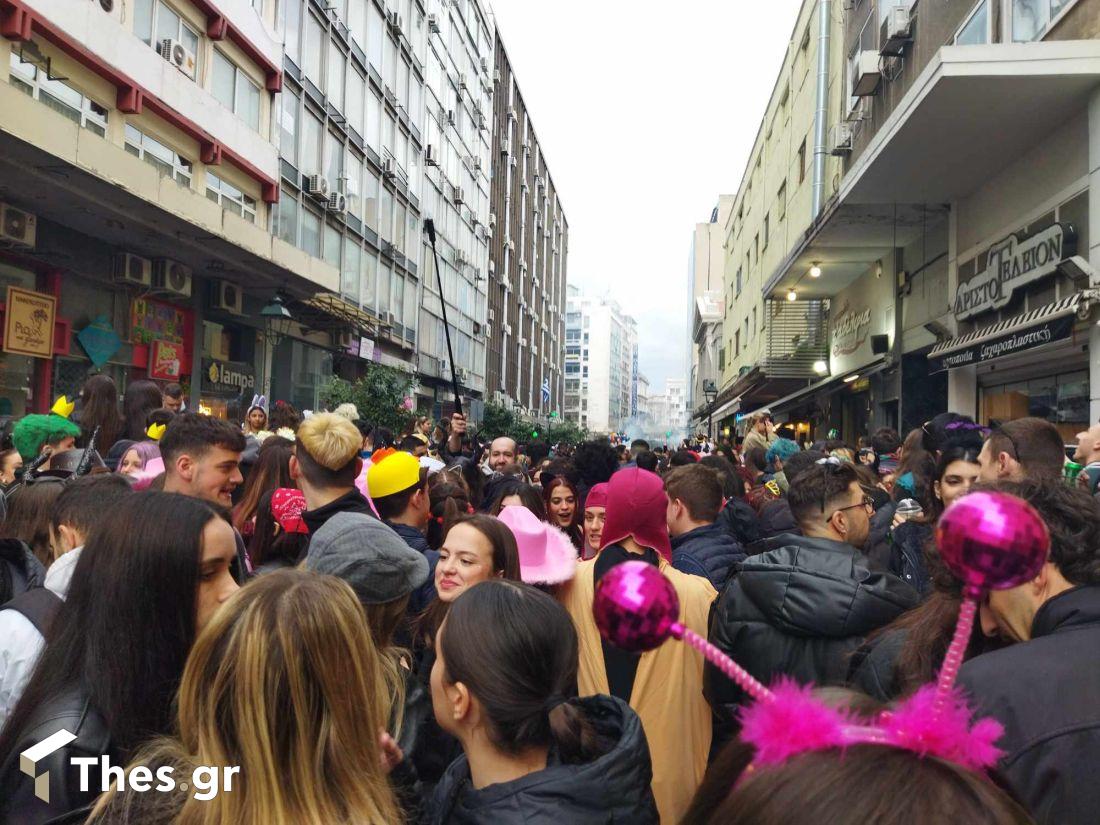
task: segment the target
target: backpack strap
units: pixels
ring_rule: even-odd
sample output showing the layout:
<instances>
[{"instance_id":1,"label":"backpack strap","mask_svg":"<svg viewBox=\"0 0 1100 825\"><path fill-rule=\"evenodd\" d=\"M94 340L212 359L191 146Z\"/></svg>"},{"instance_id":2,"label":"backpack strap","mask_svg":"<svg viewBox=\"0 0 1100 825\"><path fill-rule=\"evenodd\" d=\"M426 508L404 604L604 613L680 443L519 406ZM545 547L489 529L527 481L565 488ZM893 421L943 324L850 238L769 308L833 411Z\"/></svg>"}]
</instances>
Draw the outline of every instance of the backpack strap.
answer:
<instances>
[{"instance_id":1,"label":"backpack strap","mask_svg":"<svg viewBox=\"0 0 1100 825\"><path fill-rule=\"evenodd\" d=\"M41 586L24 592L0 606L0 610L8 609L14 610L27 618L39 633L45 638L54 618L62 604L62 599L52 591Z\"/></svg>"}]
</instances>

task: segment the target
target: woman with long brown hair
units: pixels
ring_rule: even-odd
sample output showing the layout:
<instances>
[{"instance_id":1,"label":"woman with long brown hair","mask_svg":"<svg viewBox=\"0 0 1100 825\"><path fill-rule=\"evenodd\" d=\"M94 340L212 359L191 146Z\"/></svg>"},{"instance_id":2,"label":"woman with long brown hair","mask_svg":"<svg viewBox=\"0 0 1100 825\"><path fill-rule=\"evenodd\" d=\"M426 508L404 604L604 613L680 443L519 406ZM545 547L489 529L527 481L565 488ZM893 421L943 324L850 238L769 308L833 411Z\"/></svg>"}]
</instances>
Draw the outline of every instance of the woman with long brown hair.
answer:
<instances>
[{"instance_id":1,"label":"woman with long brown hair","mask_svg":"<svg viewBox=\"0 0 1100 825\"><path fill-rule=\"evenodd\" d=\"M576 549L580 552L583 546L583 509L580 504L577 488L569 479L563 476L557 476L542 486L542 495L549 521L567 534Z\"/></svg>"},{"instance_id":2,"label":"woman with long brown hair","mask_svg":"<svg viewBox=\"0 0 1100 825\"><path fill-rule=\"evenodd\" d=\"M265 493L269 493L278 488L290 488L296 486L289 472L290 458L293 454L293 441L277 436L271 436L263 442L258 452L255 464L249 472L242 497L233 512L233 525L244 537L253 535L258 507Z\"/></svg>"},{"instance_id":3,"label":"woman with long brown hair","mask_svg":"<svg viewBox=\"0 0 1100 825\"><path fill-rule=\"evenodd\" d=\"M105 453L122 435L123 421L119 411L119 392L115 383L108 375L98 374L88 378L81 391L81 406L78 423L81 429L80 446L86 446L96 428L100 429L97 443L99 451Z\"/></svg>"},{"instance_id":4,"label":"woman with long brown hair","mask_svg":"<svg viewBox=\"0 0 1100 825\"><path fill-rule=\"evenodd\" d=\"M155 742L135 757L134 764L172 767L177 781L175 793L112 793L100 800L91 821L121 825L168 823L258 825L273 823L328 825L335 823L388 823L401 821L380 750L389 708L379 655L352 587L338 579L297 570L282 570L260 578L227 603L198 638L185 668L178 696L177 736ZM216 796L179 788L179 780L201 766L240 767L230 790L225 785L226 770L218 770L223 781Z\"/></svg>"}]
</instances>

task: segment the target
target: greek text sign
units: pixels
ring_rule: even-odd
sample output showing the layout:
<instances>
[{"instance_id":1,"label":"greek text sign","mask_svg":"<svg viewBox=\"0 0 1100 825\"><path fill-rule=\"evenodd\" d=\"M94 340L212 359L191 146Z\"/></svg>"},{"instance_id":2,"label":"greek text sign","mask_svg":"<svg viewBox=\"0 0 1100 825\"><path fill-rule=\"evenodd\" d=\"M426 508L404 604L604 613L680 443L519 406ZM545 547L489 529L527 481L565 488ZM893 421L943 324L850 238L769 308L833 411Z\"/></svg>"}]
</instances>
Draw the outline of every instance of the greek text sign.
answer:
<instances>
[{"instance_id":1,"label":"greek text sign","mask_svg":"<svg viewBox=\"0 0 1100 825\"><path fill-rule=\"evenodd\" d=\"M1066 315L996 337L941 356L930 359L930 372L938 372L958 367L978 364L1032 349L1067 338L1072 332L1075 319L1075 315Z\"/></svg>"},{"instance_id":2,"label":"greek text sign","mask_svg":"<svg viewBox=\"0 0 1100 825\"><path fill-rule=\"evenodd\" d=\"M1072 225L1057 223L1024 240L1014 234L990 247L986 269L958 286L953 312L959 321L1009 304L1015 290L1053 273L1061 261L1075 253L1076 231Z\"/></svg>"}]
</instances>

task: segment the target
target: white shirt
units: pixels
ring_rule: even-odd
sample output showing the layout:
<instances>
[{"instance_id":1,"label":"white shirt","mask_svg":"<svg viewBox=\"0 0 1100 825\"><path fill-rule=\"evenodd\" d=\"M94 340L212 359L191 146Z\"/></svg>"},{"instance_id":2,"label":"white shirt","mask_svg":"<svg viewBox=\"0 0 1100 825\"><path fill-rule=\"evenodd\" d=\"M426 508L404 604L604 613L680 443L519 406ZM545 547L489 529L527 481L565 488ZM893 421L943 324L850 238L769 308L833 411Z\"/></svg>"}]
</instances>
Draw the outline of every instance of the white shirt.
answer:
<instances>
[{"instance_id":1,"label":"white shirt","mask_svg":"<svg viewBox=\"0 0 1100 825\"><path fill-rule=\"evenodd\" d=\"M44 639L31 622L16 610L0 610L0 730L17 703L44 647ZM82 546L62 555L49 567L43 585L63 600L67 597L73 572L81 554Z\"/></svg>"}]
</instances>

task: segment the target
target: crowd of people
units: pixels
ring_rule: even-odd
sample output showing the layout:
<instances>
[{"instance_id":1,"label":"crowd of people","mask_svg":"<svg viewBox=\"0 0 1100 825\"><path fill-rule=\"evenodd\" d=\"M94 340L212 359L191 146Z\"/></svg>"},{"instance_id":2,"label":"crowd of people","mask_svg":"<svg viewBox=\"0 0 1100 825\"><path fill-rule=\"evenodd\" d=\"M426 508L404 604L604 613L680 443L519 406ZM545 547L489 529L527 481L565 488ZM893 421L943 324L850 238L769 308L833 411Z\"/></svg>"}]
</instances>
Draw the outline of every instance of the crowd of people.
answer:
<instances>
[{"instance_id":1,"label":"crowd of people","mask_svg":"<svg viewBox=\"0 0 1100 825\"><path fill-rule=\"evenodd\" d=\"M460 414L441 421L419 416L401 433L364 421L352 404L310 414L257 396L238 423L185 410L181 387L131 381L121 398L111 378L94 376L76 401L14 422L0 456L0 822L41 823L567 823L1090 823L1100 800L1090 772L1100 753L1100 599L1100 423L1081 433L1071 463L1057 428L1028 417L987 430L962 414L942 413L906 435L882 429L852 444L833 438L803 445L765 413L751 419L744 439L687 441L678 448L593 440L573 445L482 438ZM766 686L787 678L812 689L851 718L876 718L938 678L963 600L963 586L937 554L936 526L950 506L978 488L1015 496L1034 506L1050 534L1049 558L1035 579L985 597L958 678L972 710L1003 725L993 770L889 744L824 745L768 762L742 733L751 697L690 645L669 642L643 652L620 649L602 636L592 609L605 576L624 562L642 562L661 572L676 595L679 625L700 635ZM158 791L117 777L127 775L236 770L235 782L210 795L179 782ZM28 765L25 752L63 731L60 745Z\"/></svg>"}]
</instances>

